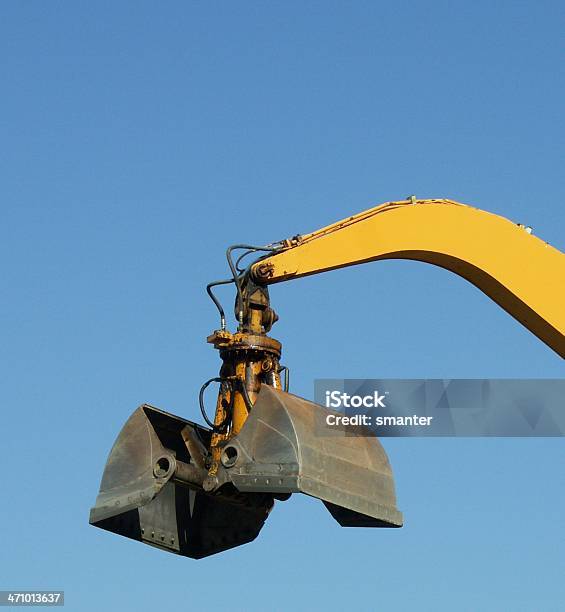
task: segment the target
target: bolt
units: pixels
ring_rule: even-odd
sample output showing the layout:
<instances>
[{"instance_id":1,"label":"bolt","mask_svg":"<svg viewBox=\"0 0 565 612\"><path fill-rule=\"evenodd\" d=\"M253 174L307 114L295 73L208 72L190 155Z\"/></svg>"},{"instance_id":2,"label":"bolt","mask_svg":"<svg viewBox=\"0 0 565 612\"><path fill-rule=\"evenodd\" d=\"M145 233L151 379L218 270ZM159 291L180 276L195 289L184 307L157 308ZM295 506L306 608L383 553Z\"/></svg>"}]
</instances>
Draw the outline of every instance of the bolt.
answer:
<instances>
[{"instance_id":1,"label":"bolt","mask_svg":"<svg viewBox=\"0 0 565 612\"><path fill-rule=\"evenodd\" d=\"M257 266L254 271L255 276L259 280L265 280L269 278L273 275L273 264L267 263L262 263Z\"/></svg>"},{"instance_id":2,"label":"bolt","mask_svg":"<svg viewBox=\"0 0 565 612\"><path fill-rule=\"evenodd\" d=\"M219 483L218 479L216 476L210 477L212 476L208 476L203 482L203 487L204 491L209 492L213 491Z\"/></svg>"}]
</instances>

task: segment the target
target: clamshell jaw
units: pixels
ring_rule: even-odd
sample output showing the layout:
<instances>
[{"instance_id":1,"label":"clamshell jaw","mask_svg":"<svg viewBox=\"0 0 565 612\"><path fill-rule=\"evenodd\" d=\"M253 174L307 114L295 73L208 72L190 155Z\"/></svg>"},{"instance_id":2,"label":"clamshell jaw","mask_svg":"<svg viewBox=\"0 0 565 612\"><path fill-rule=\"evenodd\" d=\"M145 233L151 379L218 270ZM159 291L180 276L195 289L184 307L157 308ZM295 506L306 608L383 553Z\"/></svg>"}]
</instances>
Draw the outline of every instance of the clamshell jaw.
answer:
<instances>
[{"instance_id":1,"label":"clamshell jaw","mask_svg":"<svg viewBox=\"0 0 565 612\"><path fill-rule=\"evenodd\" d=\"M105 467L97 500L90 513L90 524L168 551L193 558L201 558L251 541L256 538L273 504L273 498L268 495L250 495L227 501L225 497L208 495L202 492L200 484L206 475L199 450L209 446L211 430L144 404L132 414L120 433L110 453Z\"/></svg>"},{"instance_id":2,"label":"clamshell jaw","mask_svg":"<svg viewBox=\"0 0 565 612\"><path fill-rule=\"evenodd\" d=\"M393 476L387 456L381 444L371 431L363 428L329 427L326 420L328 414L338 414L294 395L263 385L253 408L240 433L225 445L222 454L222 462L229 479L240 492L267 492L278 494L301 492L322 500L334 518L343 526L376 527L402 527L402 515L397 509Z\"/></svg>"}]
</instances>

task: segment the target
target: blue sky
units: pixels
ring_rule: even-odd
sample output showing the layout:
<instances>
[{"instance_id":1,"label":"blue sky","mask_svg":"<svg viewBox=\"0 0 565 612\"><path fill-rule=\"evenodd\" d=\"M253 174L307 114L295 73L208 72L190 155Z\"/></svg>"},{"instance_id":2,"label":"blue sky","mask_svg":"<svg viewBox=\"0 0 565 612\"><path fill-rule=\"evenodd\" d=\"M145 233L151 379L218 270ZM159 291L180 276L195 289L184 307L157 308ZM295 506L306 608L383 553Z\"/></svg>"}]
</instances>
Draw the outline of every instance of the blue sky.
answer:
<instances>
[{"instance_id":1,"label":"blue sky","mask_svg":"<svg viewBox=\"0 0 565 612\"><path fill-rule=\"evenodd\" d=\"M196 563L90 528L87 521L109 447L130 413L143 401L197 420L197 391L204 380L215 375L220 361L204 339L217 325L216 313L203 288L208 281L226 276L225 246L239 241L263 243L310 231L378 203L407 196L453 198L533 226L535 234L565 251L563 192L563 2L167 2L4 2L0 9L0 164L1 256L4 297L0 302L3 415L0 589L65 589L68 610L84 611L170 608L252 610L559 610L565 598L563 439L385 439L406 524L402 530L341 530L318 501L298 496L276 507L257 542ZM563 377L564 362L476 289L448 272L416 262L390 262L366 265L274 287L270 295L281 317L272 334L284 343L284 360L292 369L292 392L312 398L314 378L507 377Z\"/></svg>"}]
</instances>

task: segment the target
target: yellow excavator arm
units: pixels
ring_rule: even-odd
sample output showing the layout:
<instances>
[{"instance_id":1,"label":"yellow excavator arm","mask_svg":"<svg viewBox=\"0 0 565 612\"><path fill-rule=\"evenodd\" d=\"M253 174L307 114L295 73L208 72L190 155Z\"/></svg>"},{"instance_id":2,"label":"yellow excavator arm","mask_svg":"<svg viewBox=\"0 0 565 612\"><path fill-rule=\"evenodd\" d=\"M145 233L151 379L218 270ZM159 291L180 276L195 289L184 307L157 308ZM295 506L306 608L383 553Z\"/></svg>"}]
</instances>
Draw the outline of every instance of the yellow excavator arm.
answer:
<instances>
[{"instance_id":1,"label":"yellow excavator arm","mask_svg":"<svg viewBox=\"0 0 565 612\"><path fill-rule=\"evenodd\" d=\"M396 258L418 260L446 268L473 283L564 358L565 354L565 255L531 234L530 229L489 213L448 200L410 200L387 203L311 233L268 246L232 245L226 252L232 278L212 282L206 287L220 314L220 327L206 339L219 351L222 364L219 374L201 386L198 403L207 427L144 404L130 416L111 449L89 522L103 529L188 557L202 558L251 541L258 535L274 505L299 492L321 500L334 519L342 526L384 528L403 526L403 516L397 506L394 478L386 452L372 430L329 427L328 417L341 415L288 392L281 380L281 343L267 334L278 317L270 306L268 284L375 260ZM233 334L226 327L224 310L211 288L234 282L238 328ZM208 418L203 394L210 383L219 383L214 420ZM237 266L249 254L268 251L267 255L244 269ZM245 252L234 261L231 253L239 248Z\"/></svg>"},{"instance_id":2,"label":"yellow excavator arm","mask_svg":"<svg viewBox=\"0 0 565 612\"><path fill-rule=\"evenodd\" d=\"M404 201L389 202L355 215L311 233L283 241L282 249L254 264L251 273L256 282L267 285L343 267L384 259L407 259L425 262L450 270L475 285L561 356L565 358L565 255L531 233L531 229L494 214L450 200L438 199L419 200L412 198Z\"/></svg>"}]
</instances>

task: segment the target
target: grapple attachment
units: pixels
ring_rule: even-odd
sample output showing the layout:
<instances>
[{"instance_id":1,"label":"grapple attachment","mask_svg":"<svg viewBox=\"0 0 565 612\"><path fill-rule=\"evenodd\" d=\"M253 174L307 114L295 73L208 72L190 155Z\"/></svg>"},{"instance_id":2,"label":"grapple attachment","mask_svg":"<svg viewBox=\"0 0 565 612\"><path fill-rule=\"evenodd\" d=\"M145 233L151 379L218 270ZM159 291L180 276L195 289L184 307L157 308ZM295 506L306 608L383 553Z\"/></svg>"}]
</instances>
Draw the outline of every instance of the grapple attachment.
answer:
<instances>
[{"instance_id":1,"label":"grapple attachment","mask_svg":"<svg viewBox=\"0 0 565 612\"><path fill-rule=\"evenodd\" d=\"M368 431L355 431L327 426L326 418L331 412L318 405L264 384L241 431L222 446L220 469L212 479L207 473L207 457L211 441L211 430L144 404L134 412L120 433L110 453L103 475L99 494L90 514L90 524L191 558L201 558L251 541L257 537L276 499L285 499L293 493L301 492L322 500L334 518L343 526L372 527L397 527L402 525L402 514L397 510L392 473L386 454L379 441Z\"/></svg>"}]
</instances>

